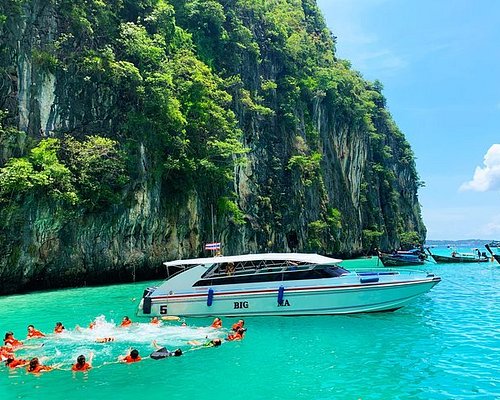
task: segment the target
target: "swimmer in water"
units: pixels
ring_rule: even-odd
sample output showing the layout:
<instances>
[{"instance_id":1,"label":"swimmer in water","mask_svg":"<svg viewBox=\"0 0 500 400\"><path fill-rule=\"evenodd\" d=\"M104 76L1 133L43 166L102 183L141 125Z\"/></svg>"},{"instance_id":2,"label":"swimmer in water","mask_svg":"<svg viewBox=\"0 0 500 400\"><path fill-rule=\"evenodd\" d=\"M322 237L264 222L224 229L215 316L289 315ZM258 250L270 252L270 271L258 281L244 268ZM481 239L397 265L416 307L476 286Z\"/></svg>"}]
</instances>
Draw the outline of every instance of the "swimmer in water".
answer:
<instances>
[{"instance_id":1,"label":"swimmer in water","mask_svg":"<svg viewBox=\"0 0 500 400\"><path fill-rule=\"evenodd\" d=\"M189 341L188 344L195 346L196 346L199 348L215 347L219 347L222 343L222 340L219 338L214 338L216 339L209 340L203 343L195 340Z\"/></svg>"},{"instance_id":2,"label":"swimmer in water","mask_svg":"<svg viewBox=\"0 0 500 400\"><path fill-rule=\"evenodd\" d=\"M89 356L89 359L87 363L85 356L83 355L78 356L77 361L72 367L72 371L78 371L83 372L87 371L92 368L92 361L94 354L91 352Z\"/></svg>"},{"instance_id":3,"label":"swimmer in water","mask_svg":"<svg viewBox=\"0 0 500 400\"><path fill-rule=\"evenodd\" d=\"M139 355L139 354L138 350L134 349L130 351L130 352L128 355L120 359L121 362L128 363L133 363L141 361L142 359Z\"/></svg>"},{"instance_id":4,"label":"swimmer in water","mask_svg":"<svg viewBox=\"0 0 500 400\"><path fill-rule=\"evenodd\" d=\"M38 358L37 357L30 359L29 365L27 369L27 372L32 373L36 373L53 370L53 368L49 366L41 365Z\"/></svg>"},{"instance_id":5,"label":"swimmer in water","mask_svg":"<svg viewBox=\"0 0 500 400\"><path fill-rule=\"evenodd\" d=\"M211 325L211 327L215 329L218 329L222 328L222 321L219 317L215 318Z\"/></svg>"},{"instance_id":6,"label":"swimmer in water","mask_svg":"<svg viewBox=\"0 0 500 400\"><path fill-rule=\"evenodd\" d=\"M227 338L228 341L238 341L243 339L244 334L246 331L247 330L243 328L239 328L236 332L230 333Z\"/></svg>"},{"instance_id":7,"label":"swimmer in water","mask_svg":"<svg viewBox=\"0 0 500 400\"><path fill-rule=\"evenodd\" d=\"M124 316L119 326L122 327L127 327L131 325L132 323L132 322L128 316Z\"/></svg>"},{"instance_id":8,"label":"swimmer in water","mask_svg":"<svg viewBox=\"0 0 500 400\"><path fill-rule=\"evenodd\" d=\"M9 331L10 332L6 332L4 340L4 344L14 350L21 348L23 345L23 343L15 338L14 339L13 332Z\"/></svg>"},{"instance_id":9,"label":"swimmer in water","mask_svg":"<svg viewBox=\"0 0 500 400\"><path fill-rule=\"evenodd\" d=\"M35 329L33 325L28 325L28 330L27 339L32 339L36 338L45 337L45 334L44 334L40 331L36 329Z\"/></svg>"},{"instance_id":10,"label":"swimmer in water","mask_svg":"<svg viewBox=\"0 0 500 400\"><path fill-rule=\"evenodd\" d=\"M65 328L61 322L57 322L55 326L54 331L55 334L59 334L63 332L65 329Z\"/></svg>"},{"instance_id":11,"label":"swimmer in water","mask_svg":"<svg viewBox=\"0 0 500 400\"><path fill-rule=\"evenodd\" d=\"M29 362L28 360L16 359L12 356L12 357L7 358L6 362L5 360L5 365L10 368L12 369L25 366L29 364Z\"/></svg>"},{"instance_id":12,"label":"swimmer in water","mask_svg":"<svg viewBox=\"0 0 500 400\"><path fill-rule=\"evenodd\" d=\"M14 355L12 347L7 346L4 346L0 347L0 361L5 361L9 359L10 358L14 358Z\"/></svg>"},{"instance_id":13,"label":"swimmer in water","mask_svg":"<svg viewBox=\"0 0 500 400\"><path fill-rule=\"evenodd\" d=\"M152 343L153 347L157 350L155 352L151 353L150 357L156 360L165 358L170 357L178 357L182 355L183 353L181 349L179 348L173 351L170 351L164 347L159 346L156 341L153 341Z\"/></svg>"},{"instance_id":14,"label":"swimmer in water","mask_svg":"<svg viewBox=\"0 0 500 400\"><path fill-rule=\"evenodd\" d=\"M233 324L232 329L232 331L237 332L240 328L244 328L244 320L240 319L237 323Z\"/></svg>"},{"instance_id":15,"label":"swimmer in water","mask_svg":"<svg viewBox=\"0 0 500 400\"><path fill-rule=\"evenodd\" d=\"M116 339L113 337L106 337L102 338L96 338L95 342L98 343L103 343L112 342Z\"/></svg>"},{"instance_id":16,"label":"swimmer in water","mask_svg":"<svg viewBox=\"0 0 500 400\"><path fill-rule=\"evenodd\" d=\"M150 324L155 325L159 325L161 321L160 322L159 318L155 316L155 317L152 318L150 322Z\"/></svg>"}]
</instances>

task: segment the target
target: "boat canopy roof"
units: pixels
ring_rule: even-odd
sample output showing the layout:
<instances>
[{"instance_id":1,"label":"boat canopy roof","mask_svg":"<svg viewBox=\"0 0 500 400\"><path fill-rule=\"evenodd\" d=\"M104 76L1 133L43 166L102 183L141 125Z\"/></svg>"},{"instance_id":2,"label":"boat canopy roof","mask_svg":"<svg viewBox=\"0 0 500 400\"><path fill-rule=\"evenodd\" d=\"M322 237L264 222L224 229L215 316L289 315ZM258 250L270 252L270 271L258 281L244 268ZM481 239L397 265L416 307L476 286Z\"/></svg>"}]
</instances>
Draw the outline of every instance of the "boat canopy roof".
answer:
<instances>
[{"instance_id":1,"label":"boat canopy roof","mask_svg":"<svg viewBox=\"0 0 500 400\"><path fill-rule=\"evenodd\" d=\"M250 261L280 261L287 260L293 262L317 264L339 263L343 260L323 256L316 254L292 253L262 253L260 254L252 254L232 256L224 256L201 258L179 260L164 262L163 264L168 267L171 266L198 265L228 263L234 263Z\"/></svg>"}]
</instances>

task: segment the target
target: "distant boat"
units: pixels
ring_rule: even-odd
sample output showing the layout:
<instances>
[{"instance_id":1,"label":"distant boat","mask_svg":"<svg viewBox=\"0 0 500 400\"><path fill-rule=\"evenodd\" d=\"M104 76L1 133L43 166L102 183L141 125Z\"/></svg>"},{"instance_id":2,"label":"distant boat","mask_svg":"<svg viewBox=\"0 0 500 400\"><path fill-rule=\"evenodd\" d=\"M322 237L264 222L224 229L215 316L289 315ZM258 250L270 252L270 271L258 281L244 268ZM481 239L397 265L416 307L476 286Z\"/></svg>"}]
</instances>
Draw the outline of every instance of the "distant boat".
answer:
<instances>
[{"instance_id":1,"label":"distant boat","mask_svg":"<svg viewBox=\"0 0 500 400\"><path fill-rule=\"evenodd\" d=\"M378 254L381 261L385 267L406 266L414 266L423 265L425 262L425 257L422 252L418 249L414 249L409 251L395 251L392 253L383 253L379 251Z\"/></svg>"},{"instance_id":2,"label":"distant boat","mask_svg":"<svg viewBox=\"0 0 500 400\"><path fill-rule=\"evenodd\" d=\"M496 254L491 249L491 247L497 248L500 246L492 246L492 243L500 243L496 241L494 241L489 244L486 244L485 246L486 248L490 253L495 260L499 263L500 263L500 254L498 254L498 249Z\"/></svg>"},{"instance_id":3,"label":"distant boat","mask_svg":"<svg viewBox=\"0 0 500 400\"><path fill-rule=\"evenodd\" d=\"M491 247L496 248L500 248L500 241L496 241L495 240L491 241L488 245L485 245ZM486 248L488 248L487 246Z\"/></svg>"},{"instance_id":4,"label":"distant boat","mask_svg":"<svg viewBox=\"0 0 500 400\"><path fill-rule=\"evenodd\" d=\"M442 255L432 254L429 248L427 248L429 253L436 263L470 263L485 262L489 262L489 259L484 252L482 253L477 249L474 250L474 252L468 253L459 252L454 250L449 256Z\"/></svg>"}]
</instances>

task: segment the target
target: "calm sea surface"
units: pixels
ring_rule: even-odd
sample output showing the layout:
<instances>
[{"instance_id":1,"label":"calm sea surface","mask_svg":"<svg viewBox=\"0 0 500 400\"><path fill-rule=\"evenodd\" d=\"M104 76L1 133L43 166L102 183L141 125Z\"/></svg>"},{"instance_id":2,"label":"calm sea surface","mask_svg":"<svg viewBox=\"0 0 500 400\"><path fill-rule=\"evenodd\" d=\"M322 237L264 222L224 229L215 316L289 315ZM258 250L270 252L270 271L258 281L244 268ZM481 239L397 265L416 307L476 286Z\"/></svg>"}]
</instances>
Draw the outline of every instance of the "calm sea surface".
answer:
<instances>
[{"instance_id":1,"label":"calm sea surface","mask_svg":"<svg viewBox=\"0 0 500 400\"><path fill-rule=\"evenodd\" d=\"M32 324L46 333L52 332L55 322L62 321L68 331L60 336L30 341L34 345L44 343L44 347L17 352L20 357L48 357L47 365L62 363L61 369L36 376L29 375L22 369L8 371L4 366L0 366L0 399L219 399L223 398L256 399L500 399L500 265L496 263L478 264L428 264L423 268L441 275L443 281L427 294L397 312L323 317L271 317L246 319L248 333L242 342L225 342L221 347L191 350L186 341L224 335L207 327L212 319L186 319L186 328L178 322L165 323L160 327L150 326L147 320L135 318L135 310L144 288L152 282L90 288L83 288L0 297L0 334L12 329L18 339L25 339L27 325ZM180 346L185 352L184 356L155 361L146 356L153 351L151 343L154 339L172 350ZM71 373L69 368L79 354L87 354L95 352L94 369L87 373ZM137 348L146 359L136 364L108 364L127 351L130 347ZM137 324L129 329L119 329L113 325L128 314ZM115 336L115 343L95 344L95 337ZM96 330L85 329L96 318L99 324ZM223 321L227 329L236 320L228 318ZM81 331L75 330L75 324L84 327Z\"/></svg>"}]
</instances>

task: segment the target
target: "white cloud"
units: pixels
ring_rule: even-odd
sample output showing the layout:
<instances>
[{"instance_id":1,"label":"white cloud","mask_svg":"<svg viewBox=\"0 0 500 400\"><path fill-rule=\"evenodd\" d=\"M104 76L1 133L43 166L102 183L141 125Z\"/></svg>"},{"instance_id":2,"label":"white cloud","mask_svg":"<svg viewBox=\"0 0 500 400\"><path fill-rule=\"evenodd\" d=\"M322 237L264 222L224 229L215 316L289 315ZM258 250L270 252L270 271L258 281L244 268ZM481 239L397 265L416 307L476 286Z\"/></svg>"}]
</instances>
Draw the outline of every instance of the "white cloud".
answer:
<instances>
[{"instance_id":1,"label":"white cloud","mask_svg":"<svg viewBox=\"0 0 500 400\"><path fill-rule=\"evenodd\" d=\"M473 178L471 181L463 183L460 188L460 191L464 191L469 190L482 192L500 190L500 144L493 144L484 156L483 167L476 167Z\"/></svg>"}]
</instances>

